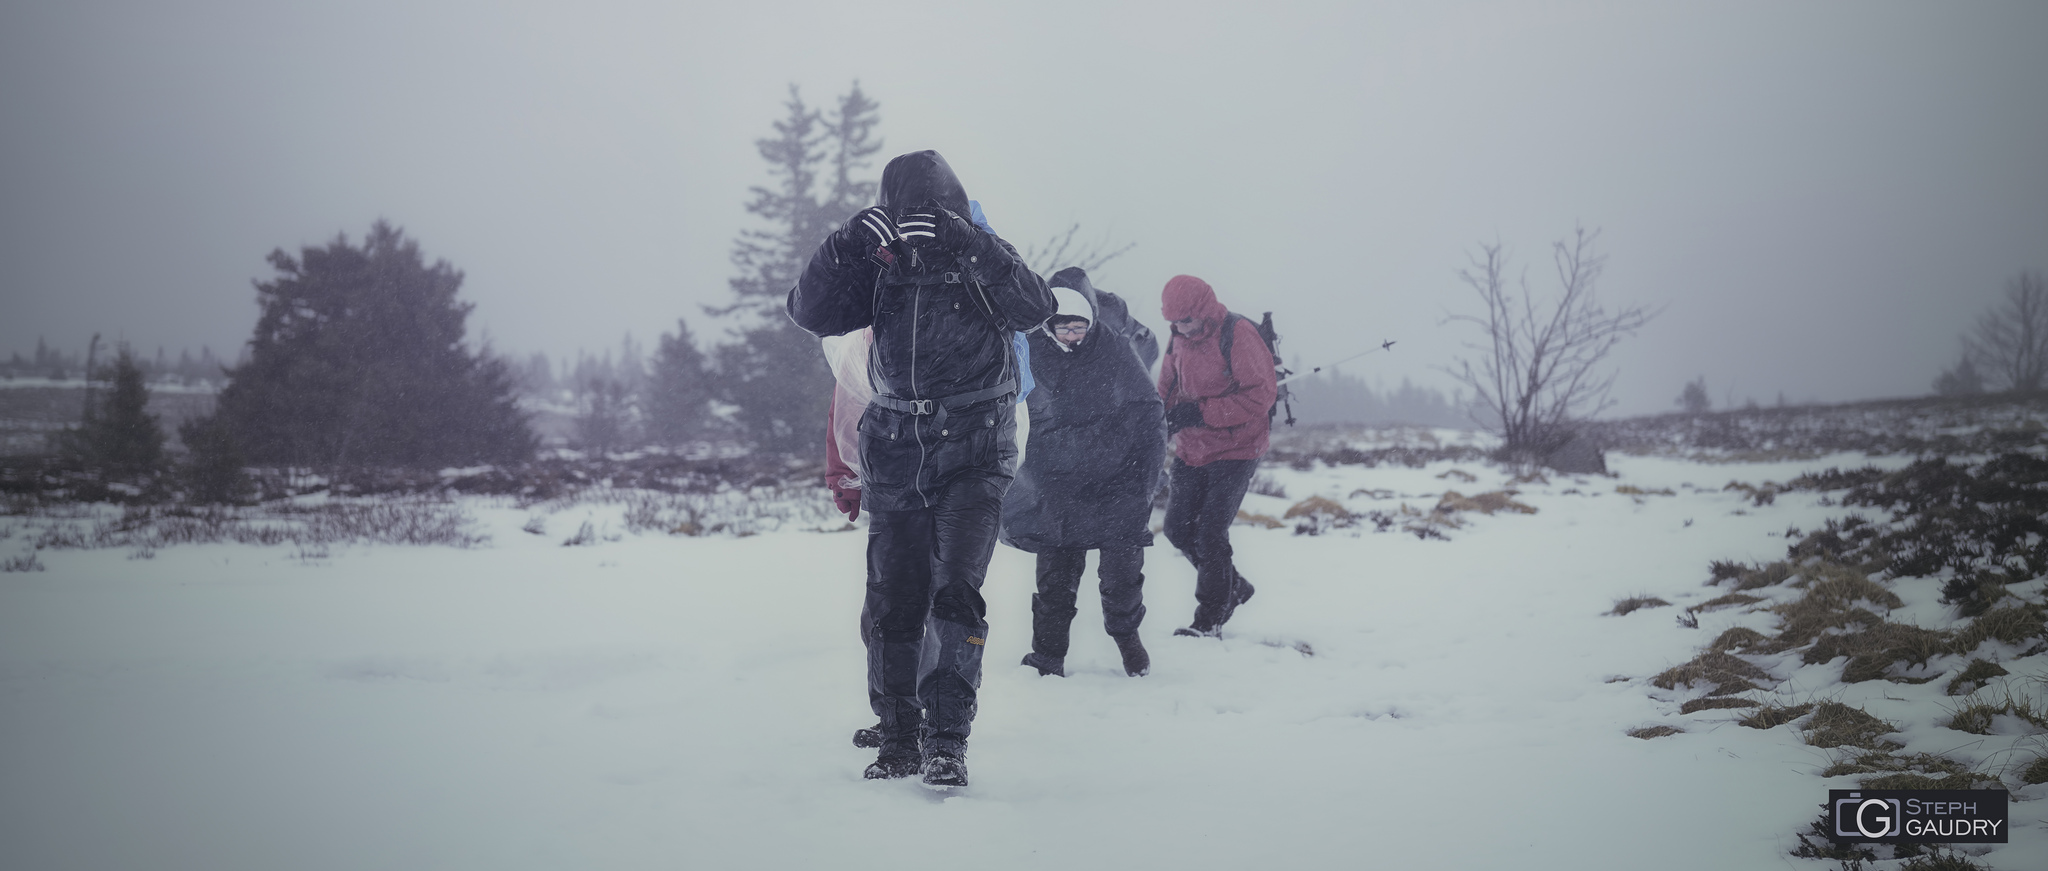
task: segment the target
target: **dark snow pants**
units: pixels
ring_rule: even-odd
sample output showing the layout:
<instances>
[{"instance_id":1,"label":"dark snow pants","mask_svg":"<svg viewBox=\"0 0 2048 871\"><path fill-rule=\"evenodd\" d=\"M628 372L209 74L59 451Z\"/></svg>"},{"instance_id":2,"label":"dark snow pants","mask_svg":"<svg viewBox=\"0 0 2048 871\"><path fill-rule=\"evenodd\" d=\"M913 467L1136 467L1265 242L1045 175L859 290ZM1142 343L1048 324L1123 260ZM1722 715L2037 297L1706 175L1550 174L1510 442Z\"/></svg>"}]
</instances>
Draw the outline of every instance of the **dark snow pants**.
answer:
<instances>
[{"instance_id":1,"label":"dark snow pants","mask_svg":"<svg viewBox=\"0 0 2048 871\"><path fill-rule=\"evenodd\" d=\"M962 754L974 718L986 632L985 603L980 591L996 541L1006 477L970 474L956 478L938 492L932 508L870 512L866 600L869 697L883 736L883 755L915 749L922 729L925 753Z\"/></svg>"},{"instance_id":2,"label":"dark snow pants","mask_svg":"<svg viewBox=\"0 0 2048 871\"><path fill-rule=\"evenodd\" d=\"M1258 463L1254 460L1218 460L1202 466L1190 466L1176 458L1169 470L1169 500L1163 528L1167 539L1191 561L1197 570L1196 595L1197 605L1191 626L1199 630L1208 630L1223 625L1230 617L1248 585L1234 567L1229 532Z\"/></svg>"},{"instance_id":3,"label":"dark snow pants","mask_svg":"<svg viewBox=\"0 0 2048 871\"><path fill-rule=\"evenodd\" d=\"M1078 612L1076 601L1088 551L1080 549L1051 549L1037 553L1037 592L1033 597L1033 651L1056 659L1065 656L1069 646L1071 622ZM1097 571L1105 629L1112 637L1135 634L1145 614L1142 598L1144 548L1104 548L1098 551Z\"/></svg>"}]
</instances>

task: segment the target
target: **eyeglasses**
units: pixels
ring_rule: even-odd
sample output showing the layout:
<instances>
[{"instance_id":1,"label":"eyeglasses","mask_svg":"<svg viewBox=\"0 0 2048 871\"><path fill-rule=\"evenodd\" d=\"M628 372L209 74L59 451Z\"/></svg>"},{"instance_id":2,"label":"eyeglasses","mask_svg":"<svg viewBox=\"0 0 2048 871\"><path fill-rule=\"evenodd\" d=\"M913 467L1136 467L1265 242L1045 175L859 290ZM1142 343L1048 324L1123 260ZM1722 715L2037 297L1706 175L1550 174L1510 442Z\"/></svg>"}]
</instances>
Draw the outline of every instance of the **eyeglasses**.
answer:
<instances>
[{"instance_id":1,"label":"eyeglasses","mask_svg":"<svg viewBox=\"0 0 2048 871\"><path fill-rule=\"evenodd\" d=\"M1089 327L1084 324L1079 325L1067 325L1054 327L1053 332L1058 335L1075 336L1083 335L1088 331Z\"/></svg>"}]
</instances>

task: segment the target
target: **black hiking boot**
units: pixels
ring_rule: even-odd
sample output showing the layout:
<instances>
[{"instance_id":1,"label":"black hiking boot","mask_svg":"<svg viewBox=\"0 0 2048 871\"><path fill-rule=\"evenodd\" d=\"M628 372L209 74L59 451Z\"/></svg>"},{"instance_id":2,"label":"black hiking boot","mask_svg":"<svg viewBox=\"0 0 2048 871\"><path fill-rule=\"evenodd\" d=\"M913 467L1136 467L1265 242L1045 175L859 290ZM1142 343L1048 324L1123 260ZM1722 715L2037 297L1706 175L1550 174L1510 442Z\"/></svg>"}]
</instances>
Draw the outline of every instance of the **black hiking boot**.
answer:
<instances>
[{"instance_id":1,"label":"black hiking boot","mask_svg":"<svg viewBox=\"0 0 2048 871\"><path fill-rule=\"evenodd\" d=\"M1037 669L1040 676L1052 675L1064 677L1063 657L1049 657L1034 651L1023 656L1021 664Z\"/></svg>"},{"instance_id":2,"label":"black hiking boot","mask_svg":"<svg viewBox=\"0 0 2048 871\"><path fill-rule=\"evenodd\" d=\"M1220 627L1206 627L1192 626L1177 629L1172 633L1176 636L1211 638L1220 638Z\"/></svg>"},{"instance_id":3,"label":"black hiking boot","mask_svg":"<svg viewBox=\"0 0 2048 871\"><path fill-rule=\"evenodd\" d=\"M1242 578L1242 576L1238 576L1236 580L1239 590L1236 601L1236 605L1241 606L1247 602L1254 596L1255 589L1251 583Z\"/></svg>"},{"instance_id":4,"label":"black hiking boot","mask_svg":"<svg viewBox=\"0 0 2048 871\"><path fill-rule=\"evenodd\" d=\"M909 754L895 753L885 751L864 770L863 777L870 780L903 778L918 774L923 762L914 749Z\"/></svg>"},{"instance_id":5,"label":"black hiking boot","mask_svg":"<svg viewBox=\"0 0 2048 871\"><path fill-rule=\"evenodd\" d=\"M881 728L879 721L875 726L856 730L853 735L852 742L854 747L866 749L876 749L882 747Z\"/></svg>"},{"instance_id":6,"label":"black hiking boot","mask_svg":"<svg viewBox=\"0 0 2048 871\"><path fill-rule=\"evenodd\" d=\"M929 789L943 790L968 786L968 775L964 760L958 756L942 753L937 753L924 760L922 768L922 785Z\"/></svg>"},{"instance_id":7,"label":"black hiking boot","mask_svg":"<svg viewBox=\"0 0 2048 871\"><path fill-rule=\"evenodd\" d=\"M1143 676L1149 673L1150 659L1137 634L1134 632L1126 635L1112 637L1120 652L1127 675L1132 677Z\"/></svg>"}]
</instances>

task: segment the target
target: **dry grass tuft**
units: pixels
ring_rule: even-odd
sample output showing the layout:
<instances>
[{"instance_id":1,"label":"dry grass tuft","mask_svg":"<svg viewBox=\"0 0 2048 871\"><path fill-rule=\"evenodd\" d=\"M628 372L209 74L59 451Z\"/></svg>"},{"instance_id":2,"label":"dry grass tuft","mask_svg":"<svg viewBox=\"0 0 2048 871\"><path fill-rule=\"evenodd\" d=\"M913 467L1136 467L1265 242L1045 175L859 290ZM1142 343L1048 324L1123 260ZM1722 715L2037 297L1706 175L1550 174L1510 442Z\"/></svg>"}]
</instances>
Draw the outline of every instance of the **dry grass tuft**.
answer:
<instances>
[{"instance_id":1,"label":"dry grass tuft","mask_svg":"<svg viewBox=\"0 0 2048 871\"><path fill-rule=\"evenodd\" d=\"M1686 610L1693 613L1700 613L1723 608L1754 604L1760 602L1767 601L1764 598L1740 593L1730 593L1690 607Z\"/></svg>"},{"instance_id":2,"label":"dry grass tuft","mask_svg":"<svg viewBox=\"0 0 2048 871\"><path fill-rule=\"evenodd\" d=\"M1526 514L1535 514L1538 510L1532 506L1515 501L1511 498L1519 492L1510 489L1483 493L1468 498L1453 490L1444 493L1434 511L1440 514L1448 514L1459 511L1475 511L1489 515L1505 510Z\"/></svg>"},{"instance_id":3,"label":"dry grass tuft","mask_svg":"<svg viewBox=\"0 0 2048 871\"><path fill-rule=\"evenodd\" d=\"M1880 740L1880 736L1898 731L1893 725L1869 714L1861 709L1835 702L1821 702L1806 726L1805 740L1809 745L1825 748L1850 746L1876 750L1898 747L1892 742Z\"/></svg>"},{"instance_id":4,"label":"dry grass tuft","mask_svg":"<svg viewBox=\"0 0 2048 871\"><path fill-rule=\"evenodd\" d=\"M1950 696L1969 695L1981 689L1993 678L2010 674L2003 667L1979 658L1973 658L1963 670L1947 685L1946 694Z\"/></svg>"},{"instance_id":5,"label":"dry grass tuft","mask_svg":"<svg viewBox=\"0 0 2048 871\"><path fill-rule=\"evenodd\" d=\"M1972 652L1986 640L1994 639L2016 646L2029 639L2048 634L2048 617L2044 617L2043 606L2029 604L1993 609L1974 619L1957 634L1952 650L1959 654Z\"/></svg>"},{"instance_id":6,"label":"dry grass tuft","mask_svg":"<svg viewBox=\"0 0 2048 871\"><path fill-rule=\"evenodd\" d=\"M1276 529L1281 528L1285 525L1279 520L1267 515L1255 513L1240 509L1234 522L1241 524L1259 526L1270 529Z\"/></svg>"},{"instance_id":7,"label":"dry grass tuft","mask_svg":"<svg viewBox=\"0 0 2048 871\"><path fill-rule=\"evenodd\" d=\"M2008 685L2001 700L1994 702L1972 696L1960 701L1946 724L1947 728L1982 735L1990 735L1996 716L2011 715L2039 730L2048 731L2048 706L2042 706L2040 702L2024 694L2015 694Z\"/></svg>"},{"instance_id":8,"label":"dry grass tuft","mask_svg":"<svg viewBox=\"0 0 2048 871\"><path fill-rule=\"evenodd\" d=\"M1724 695L1756 687L1750 680L1771 680L1771 675L1760 667L1725 652L1709 651L1701 654L1692 661L1672 668L1655 676L1652 680L1653 685L1670 691L1697 682L1714 684L1715 688L1710 695Z\"/></svg>"},{"instance_id":9,"label":"dry grass tuft","mask_svg":"<svg viewBox=\"0 0 2048 871\"><path fill-rule=\"evenodd\" d=\"M1300 517L1320 516L1335 519L1352 519L1354 515L1340 504L1330 499L1320 496L1312 496L1291 506L1284 514L1284 519L1294 519Z\"/></svg>"},{"instance_id":10,"label":"dry grass tuft","mask_svg":"<svg viewBox=\"0 0 2048 871\"><path fill-rule=\"evenodd\" d=\"M1965 765L1955 760L1933 754L1919 753L1900 756L1880 751L1867 751L1839 759L1821 773L1823 777L1865 774L1870 776L1859 778L1859 786L1870 789L1970 789L1981 783L1998 784L1997 777L1972 771Z\"/></svg>"},{"instance_id":11,"label":"dry grass tuft","mask_svg":"<svg viewBox=\"0 0 2048 871\"><path fill-rule=\"evenodd\" d=\"M1704 710L1756 707L1761 704L1753 700L1726 696L1711 696L1703 698L1690 700L1681 705L1680 714L1690 714Z\"/></svg>"},{"instance_id":12,"label":"dry grass tuft","mask_svg":"<svg viewBox=\"0 0 2048 871\"><path fill-rule=\"evenodd\" d=\"M1616 601L1612 610L1608 614L1616 616L1624 616L1638 609L1669 606L1673 604L1658 597L1646 596L1635 596Z\"/></svg>"},{"instance_id":13,"label":"dry grass tuft","mask_svg":"<svg viewBox=\"0 0 2048 871\"><path fill-rule=\"evenodd\" d=\"M1735 586L1736 591L1756 589L1781 583L1793 576L1793 566L1789 562L1777 561L1769 564L1749 569L1742 569L1734 578L1737 582Z\"/></svg>"},{"instance_id":14,"label":"dry grass tuft","mask_svg":"<svg viewBox=\"0 0 2048 871\"><path fill-rule=\"evenodd\" d=\"M1646 740L1661 737L1684 733L1683 729L1665 725L1654 726L1631 729L1626 732L1627 736Z\"/></svg>"},{"instance_id":15,"label":"dry grass tuft","mask_svg":"<svg viewBox=\"0 0 2048 871\"><path fill-rule=\"evenodd\" d=\"M1652 490L1640 488L1630 485L1623 484L1616 487L1615 492L1622 495L1639 496L1676 496L1675 492L1667 488L1657 489Z\"/></svg>"},{"instance_id":16,"label":"dry grass tuft","mask_svg":"<svg viewBox=\"0 0 2048 871\"><path fill-rule=\"evenodd\" d=\"M1785 706L1775 704L1767 705L1738 721L1743 726L1759 729L1767 729L1793 722L1811 712L1816 706L1811 703Z\"/></svg>"},{"instance_id":17,"label":"dry grass tuft","mask_svg":"<svg viewBox=\"0 0 2048 871\"><path fill-rule=\"evenodd\" d=\"M1762 646L1768 641L1767 637L1757 630L1746 627L1733 627L1726 630L1709 645L1709 649L1717 651L1730 651Z\"/></svg>"},{"instance_id":18,"label":"dry grass tuft","mask_svg":"<svg viewBox=\"0 0 2048 871\"><path fill-rule=\"evenodd\" d=\"M1865 623L1861 630L1821 635L1814 645L1803 654L1802 659L1807 665L1824 663L1846 655L1851 659L1844 667L1843 679L1847 684L1882 678L1893 663L1903 661L1922 667L1935 656L1947 652L1951 642L1948 633L1880 620L1875 623Z\"/></svg>"},{"instance_id":19,"label":"dry grass tuft","mask_svg":"<svg viewBox=\"0 0 2048 871\"><path fill-rule=\"evenodd\" d=\"M1462 482L1469 483L1477 481L1477 476L1459 469L1454 468L1434 477L1444 480L1455 479Z\"/></svg>"}]
</instances>

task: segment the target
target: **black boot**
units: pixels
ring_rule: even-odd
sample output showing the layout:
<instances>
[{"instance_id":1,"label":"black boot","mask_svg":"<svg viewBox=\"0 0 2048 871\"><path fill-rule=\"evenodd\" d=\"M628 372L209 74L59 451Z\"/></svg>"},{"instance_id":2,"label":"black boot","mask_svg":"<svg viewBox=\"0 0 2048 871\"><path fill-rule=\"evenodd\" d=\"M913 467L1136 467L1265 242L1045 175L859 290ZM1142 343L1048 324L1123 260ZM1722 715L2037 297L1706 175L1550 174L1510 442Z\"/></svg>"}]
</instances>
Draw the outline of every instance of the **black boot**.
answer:
<instances>
[{"instance_id":1,"label":"black boot","mask_svg":"<svg viewBox=\"0 0 2048 871\"><path fill-rule=\"evenodd\" d=\"M968 786L967 770L962 756L941 752L932 755L924 759L922 769L922 784L927 788L935 790L944 790Z\"/></svg>"},{"instance_id":2,"label":"black boot","mask_svg":"<svg viewBox=\"0 0 2048 871\"><path fill-rule=\"evenodd\" d=\"M1112 636L1120 652L1127 675L1132 677L1143 676L1149 673L1150 659L1137 634L1134 632L1127 635Z\"/></svg>"},{"instance_id":3,"label":"black boot","mask_svg":"<svg viewBox=\"0 0 2048 871\"><path fill-rule=\"evenodd\" d=\"M1063 657L1048 656L1034 651L1023 656L1021 664L1037 669L1040 676L1054 675L1064 677Z\"/></svg>"},{"instance_id":4,"label":"black boot","mask_svg":"<svg viewBox=\"0 0 2048 871\"><path fill-rule=\"evenodd\" d=\"M1220 638L1220 627L1202 627L1198 625L1176 629L1174 633L1175 636Z\"/></svg>"},{"instance_id":5,"label":"black boot","mask_svg":"<svg viewBox=\"0 0 2048 871\"><path fill-rule=\"evenodd\" d=\"M882 746L881 729L881 724L877 723L874 727L857 729L853 735L852 742L854 747L868 749L875 749Z\"/></svg>"},{"instance_id":6,"label":"black boot","mask_svg":"<svg viewBox=\"0 0 2048 871\"><path fill-rule=\"evenodd\" d=\"M917 774L922 766L923 759L918 738L914 733L908 736L894 736L882 735L877 760L866 768L863 775L865 779L893 779L907 777Z\"/></svg>"}]
</instances>

